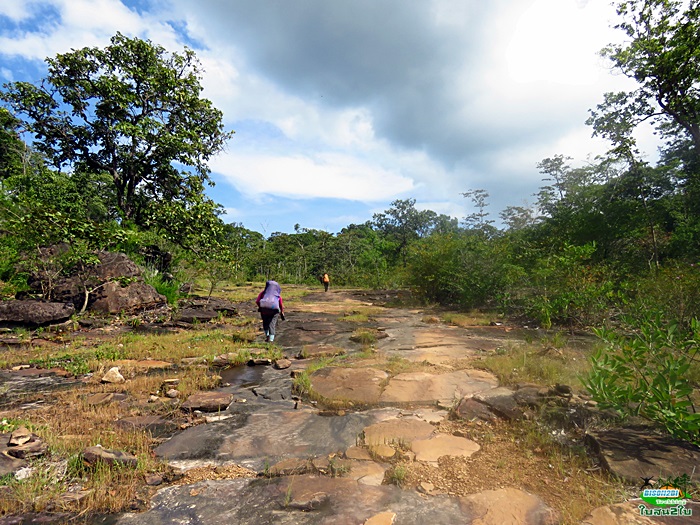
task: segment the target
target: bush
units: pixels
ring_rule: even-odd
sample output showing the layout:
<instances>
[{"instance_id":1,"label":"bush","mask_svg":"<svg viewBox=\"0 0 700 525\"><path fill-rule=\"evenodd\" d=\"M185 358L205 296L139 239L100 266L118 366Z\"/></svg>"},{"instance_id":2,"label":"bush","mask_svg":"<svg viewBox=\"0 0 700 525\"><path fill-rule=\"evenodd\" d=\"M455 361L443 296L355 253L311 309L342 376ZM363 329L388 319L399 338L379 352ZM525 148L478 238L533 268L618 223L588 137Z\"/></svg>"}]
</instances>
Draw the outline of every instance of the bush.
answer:
<instances>
[{"instance_id":1,"label":"bush","mask_svg":"<svg viewBox=\"0 0 700 525\"><path fill-rule=\"evenodd\" d=\"M691 330L686 335L680 331L677 324L663 324L659 315L647 317L638 329L627 335L620 334L606 329L595 330L596 334L604 344L591 358L592 371L581 381L601 407L614 409L622 417L633 415L644 417L661 425L673 436L699 444L700 417L693 402L693 385L690 380L690 367L698 356L700 329L700 323L695 318L690 322Z\"/></svg>"}]
</instances>

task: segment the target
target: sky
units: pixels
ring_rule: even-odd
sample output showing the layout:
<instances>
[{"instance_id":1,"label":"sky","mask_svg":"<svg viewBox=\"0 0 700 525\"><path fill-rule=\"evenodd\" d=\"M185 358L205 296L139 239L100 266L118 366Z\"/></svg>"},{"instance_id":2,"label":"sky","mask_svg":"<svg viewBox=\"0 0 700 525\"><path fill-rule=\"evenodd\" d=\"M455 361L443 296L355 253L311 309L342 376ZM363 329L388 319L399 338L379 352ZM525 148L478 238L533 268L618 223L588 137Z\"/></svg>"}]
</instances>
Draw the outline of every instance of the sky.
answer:
<instances>
[{"instance_id":1,"label":"sky","mask_svg":"<svg viewBox=\"0 0 700 525\"><path fill-rule=\"evenodd\" d=\"M490 218L499 223L498 213L507 206L530 206L536 202L534 195L544 183L536 163L558 154L572 157L576 167L608 149L585 124L589 110L602 102L604 93L633 87L598 54L601 48L622 38L609 0L191 0L0 0L0 82L40 81L46 73L45 58L83 47L105 47L116 32L150 40L173 53L192 48L203 65L203 95L223 112L226 129L236 131L225 150L210 162L215 186L206 192L226 209L223 219L262 233L293 232L295 225L336 233L349 224L365 222L389 208L395 199L416 199L416 207L462 219L477 210L462 194L474 189L487 190ZM648 155L655 154L652 136L639 138Z\"/></svg>"}]
</instances>

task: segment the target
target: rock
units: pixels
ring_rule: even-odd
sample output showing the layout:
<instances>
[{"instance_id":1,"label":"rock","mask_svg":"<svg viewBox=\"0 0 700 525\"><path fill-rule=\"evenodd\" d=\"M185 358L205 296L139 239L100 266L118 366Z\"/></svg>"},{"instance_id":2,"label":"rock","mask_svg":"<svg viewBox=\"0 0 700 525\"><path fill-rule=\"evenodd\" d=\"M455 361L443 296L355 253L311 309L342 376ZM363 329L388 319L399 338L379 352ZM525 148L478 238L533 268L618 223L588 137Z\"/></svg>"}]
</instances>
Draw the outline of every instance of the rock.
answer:
<instances>
[{"instance_id":1,"label":"rock","mask_svg":"<svg viewBox=\"0 0 700 525\"><path fill-rule=\"evenodd\" d=\"M73 304L67 303L45 302L34 300L8 300L6 301L0 301L0 324L15 324L33 326L39 326L66 321L75 313L75 308Z\"/></svg>"},{"instance_id":2,"label":"rock","mask_svg":"<svg viewBox=\"0 0 700 525\"><path fill-rule=\"evenodd\" d=\"M124 383L126 380L120 372L118 367L113 367L108 370L108 372L102 377L101 382L104 383L117 384Z\"/></svg>"},{"instance_id":3,"label":"rock","mask_svg":"<svg viewBox=\"0 0 700 525\"><path fill-rule=\"evenodd\" d=\"M11 456L20 459L29 459L44 456L48 451L48 445L35 434L31 434L30 439L22 444L15 446L8 446L7 453Z\"/></svg>"},{"instance_id":4,"label":"rock","mask_svg":"<svg viewBox=\"0 0 700 525\"><path fill-rule=\"evenodd\" d=\"M196 310L212 310L216 312L218 317L219 314L231 317L237 315L238 311L235 304L225 299L216 297L210 297L190 296L185 299L179 301L179 306L184 309L185 308Z\"/></svg>"},{"instance_id":5,"label":"rock","mask_svg":"<svg viewBox=\"0 0 700 525\"><path fill-rule=\"evenodd\" d=\"M86 403L90 406L99 406L107 404L114 401L120 402L126 400L128 396L124 393L112 393L105 392L88 395L85 399Z\"/></svg>"},{"instance_id":6,"label":"rock","mask_svg":"<svg viewBox=\"0 0 700 525\"><path fill-rule=\"evenodd\" d=\"M6 452L6 447L1 454L0 452L0 476L4 477L17 471L23 468L27 465L26 461L21 459L9 456ZM7 436L6 434L2 436Z\"/></svg>"},{"instance_id":7,"label":"rock","mask_svg":"<svg viewBox=\"0 0 700 525\"><path fill-rule=\"evenodd\" d=\"M286 369L290 367L292 363L291 362L291 361L287 359L282 358L280 359L276 359L273 363L274 368L279 369Z\"/></svg>"},{"instance_id":8,"label":"rock","mask_svg":"<svg viewBox=\"0 0 700 525\"><path fill-rule=\"evenodd\" d=\"M116 427L128 430L143 430L148 432L154 437L165 437L170 435L176 431L178 425L173 421L169 420L157 415L145 415L141 416L132 416L123 418L116 421Z\"/></svg>"},{"instance_id":9,"label":"rock","mask_svg":"<svg viewBox=\"0 0 700 525\"><path fill-rule=\"evenodd\" d=\"M94 269L94 275L100 283L105 282L111 279L126 278L136 278L141 277L142 273L138 266L128 257L124 253L118 252L111 252L101 251L96 254L100 262Z\"/></svg>"},{"instance_id":10,"label":"rock","mask_svg":"<svg viewBox=\"0 0 700 525\"><path fill-rule=\"evenodd\" d=\"M178 398L180 393L179 392L178 390L173 388L174 389L170 389L165 392L165 396L169 398L174 399Z\"/></svg>"},{"instance_id":11,"label":"rock","mask_svg":"<svg viewBox=\"0 0 700 525\"><path fill-rule=\"evenodd\" d=\"M237 353L228 353L220 355L214 357L211 364L216 367L227 367L233 365L238 358L239 354Z\"/></svg>"},{"instance_id":12,"label":"rock","mask_svg":"<svg viewBox=\"0 0 700 525\"><path fill-rule=\"evenodd\" d=\"M181 408L185 410L192 411L199 410L203 412L217 412L226 410L233 400L233 394L218 392L200 392L190 396L182 405Z\"/></svg>"},{"instance_id":13,"label":"rock","mask_svg":"<svg viewBox=\"0 0 700 525\"><path fill-rule=\"evenodd\" d=\"M219 313L212 309L205 309L185 308L178 311L176 315L173 316L173 321L193 324L198 323L206 323L218 317Z\"/></svg>"},{"instance_id":14,"label":"rock","mask_svg":"<svg viewBox=\"0 0 700 525\"><path fill-rule=\"evenodd\" d=\"M487 406L490 411L504 419L509 420L521 420L524 414L522 410L514 398L514 391L503 387L499 387L493 389L478 393L474 395L474 400Z\"/></svg>"},{"instance_id":15,"label":"rock","mask_svg":"<svg viewBox=\"0 0 700 525\"><path fill-rule=\"evenodd\" d=\"M287 505L288 508L299 510L307 512L317 510L327 503L330 499L328 494L321 492L313 494L306 498L293 498Z\"/></svg>"},{"instance_id":16,"label":"rock","mask_svg":"<svg viewBox=\"0 0 700 525\"><path fill-rule=\"evenodd\" d=\"M272 365L272 361L271 359L261 358L253 358L255 359L250 359L247 363L248 366L268 366Z\"/></svg>"},{"instance_id":17,"label":"rock","mask_svg":"<svg viewBox=\"0 0 700 525\"><path fill-rule=\"evenodd\" d=\"M305 345L297 356L297 359L308 359L324 357L333 357L341 355L345 355L346 351L341 348L324 344L320 344L316 345Z\"/></svg>"},{"instance_id":18,"label":"rock","mask_svg":"<svg viewBox=\"0 0 700 525\"><path fill-rule=\"evenodd\" d=\"M396 450L390 446L382 443L383 444L371 445L370 448L371 452L379 459L390 459L396 455Z\"/></svg>"},{"instance_id":19,"label":"rock","mask_svg":"<svg viewBox=\"0 0 700 525\"><path fill-rule=\"evenodd\" d=\"M200 356L196 357L190 357L182 358L180 361L182 365L187 366L192 366L196 365L205 364L207 360L206 357Z\"/></svg>"},{"instance_id":20,"label":"rock","mask_svg":"<svg viewBox=\"0 0 700 525\"><path fill-rule=\"evenodd\" d=\"M373 404L378 402L382 389L382 383L389 377L386 372L372 368L352 368L331 367L318 370L310 376L312 390L326 399L348 401L352 402Z\"/></svg>"},{"instance_id":21,"label":"rock","mask_svg":"<svg viewBox=\"0 0 700 525\"><path fill-rule=\"evenodd\" d=\"M391 378L380 397L380 403L394 404L415 403L434 404L441 401L451 404L467 395L489 390L497 386L497 379L490 373L478 370L461 370L442 374L433 374L422 372L415 372L399 374Z\"/></svg>"},{"instance_id":22,"label":"rock","mask_svg":"<svg viewBox=\"0 0 700 525\"><path fill-rule=\"evenodd\" d=\"M516 390L513 395L513 397L518 404L532 408L538 408L547 402L548 396L543 396L540 387L536 386L526 386Z\"/></svg>"},{"instance_id":23,"label":"rock","mask_svg":"<svg viewBox=\"0 0 700 525\"><path fill-rule=\"evenodd\" d=\"M83 450L82 454L83 458L87 464L93 466L100 462L110 465L122 465L133 468L136 468L138 461L137 457L122 451L104 449L101 445L96 445Z\"/></svg>"},{"instance_id":24,"label":"rock","mask_svg":"<svg viewBox=\"0 0 700 525\"><path fill-rule=\"evenodd\" d=\"M560 518L557 512L549 507L538 497L514 488L504 488L506 489L490 490L460 498L471 511L474 518L473 522L482 525L523 524L532 525L556 525L560 523Z\"/></svg>"},{"instance_id":25,"label":"rock","mask_svg":"<svg viewBox=\"0 0 700 525\"><path fill-rule=\"evenodd\" d=\"M637 484L641 478L658 477L669 478L700 471L700 448L689 443L675 439L666 435L655 434L642 429L626 428L617 428L588 433L585 440L599 456L602 466L616 476Z\"/></svg>"},{"instance_id":26,"label":"rock","mask_svg":"<svg viewBox=\"0 0 700 525\"><path fill-rule=\"evenodd\" d=\"M308 460L296 458L289 458L281 461L270 467L266 473L264 474L272 476L291 476L305 474L313 472L314 469L312 464Z\"/></svg>"},{"instance_id":27,"label":"rock","mask_svg":"<svg viewBox=\"0 0 700 525\"><path fill-rule=\"evenodd\" d=\"M132 282L123 287L119 282L108 282L94 293L96 297L90 308L96 311L113 314L123 313L132 313L138 311L157 308L166 304L166 298L155 290L152 286L142 282Z\"/></svg>"},{"instance_id":28,"label":"rock","mask_svg":"<svg viewBox=\"0 0 700 525\"><path fill-rule=\"evenodd\" d=\"M344 456L348 459L360 460L371 461L372 459L367 449L360 447L356 446L352 446L347 449Z\"/></svg>"},{"instance_id":29,"label":"rock","mask_svg":"<svg viewBox=\"0 0 700 525\"><path fill-rule=\"evenodd\" d=\"M461 437L443 434L440 434L427 439L415 440L411 443L411 449L416 455L416 461L422 461L437 466L439 458L443 456L462 457L469 457L479 450L480 446L474 441Z\"/></svg>"},{"instance_id":30,"label":"rock","mask_svg":"<svg viewBox=\"0 0 700 525\"><path fill-rule=\"evenodd\" d=\"M149 486L157 486L161 485L164 481L163 475L156 473L147 473L144 479L145 483Z\"/></svg>"},{"instance_id":31,"label":"rock","mask_svg":"<svg viewBox=\"0 0 700 525\"><path fill-rule=\"evenodd\" d=\"M417 490L425 494L432 494L435 489L435 488L434 484L425 481L421 481L417 486Z\"/></svg>"},{"instance_id":32,"label":"rock","mask_svg":"<svg viewBox=\"0 0 700 525\"><path fill-rule=\"evenodd\" d=\"M498 416L491 411L486 405L474 399L474 398L470 396L462 399L454 413L458 418L470 421L475 419L479 419L485 421L494 421L498 419Z\"/></svg>"},{"instance_id":33,"label":"rock","mask_svg":"<svg viewBox=\"0 0 700 525\"><path fill-rule=\"evenodd\" d=\"M394 443L398 445L409 446L414 440L430 438L435 431L435 427L429 423L420 420L412 419L390 419L369 426L364 429L364 436L365 444L369 447L385 444L390 444Z\"/></svg>"},{"instance_id":34,"label":"rock","mask_svg":"<svg viewBox=\"0 0 700 525\"><path fill-rule=\"evenodd\" d=\"M385 512L382 512L373 516L365 521L364 525L393 525L396 515L395 513L389 511Z\"/></svg>"},{"instance_id":35,"label":"rock","mask_svg":"<svg viewBox=\"0 0 700 525\"><path fill-rule=\"evenodd\" d=\"M8 441L8 446L19 446L24 444L28 442L32 439L33 435L27 428L22 426L18 428L12 432Z\"/></svg>"}]
</instances>

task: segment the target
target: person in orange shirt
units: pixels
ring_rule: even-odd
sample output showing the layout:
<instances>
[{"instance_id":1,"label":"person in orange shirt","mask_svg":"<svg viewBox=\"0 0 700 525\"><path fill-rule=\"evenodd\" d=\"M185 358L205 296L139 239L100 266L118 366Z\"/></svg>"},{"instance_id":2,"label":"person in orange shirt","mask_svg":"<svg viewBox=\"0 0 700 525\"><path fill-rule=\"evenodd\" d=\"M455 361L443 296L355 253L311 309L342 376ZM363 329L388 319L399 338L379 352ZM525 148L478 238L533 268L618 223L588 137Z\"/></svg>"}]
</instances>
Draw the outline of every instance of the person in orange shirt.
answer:
<instances>
[{"instance_id":1,"label":"person in orange shirt","mask_svg":"<svg viewBox=\"0 0 700 525\"><path fill-rule=\"evenodd\" d=\"M324 273L322 279L322 280L324 287L324 292L327 292L329 287L330 280L329 277L327 273Z\"/></svg>"}]
</instances>

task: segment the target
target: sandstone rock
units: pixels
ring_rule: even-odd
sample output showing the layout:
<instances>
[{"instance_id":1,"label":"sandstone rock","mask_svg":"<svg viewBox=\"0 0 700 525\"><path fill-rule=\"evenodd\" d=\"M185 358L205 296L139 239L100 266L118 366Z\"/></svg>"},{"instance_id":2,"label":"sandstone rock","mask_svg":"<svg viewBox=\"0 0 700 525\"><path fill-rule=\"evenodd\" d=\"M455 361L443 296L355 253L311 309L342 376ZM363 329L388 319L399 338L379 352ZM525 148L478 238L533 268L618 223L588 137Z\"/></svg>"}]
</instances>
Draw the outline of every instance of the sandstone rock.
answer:
<instances>
[{"instance_id":1,"label":"sandstone rock","mask_svg":"<svg viewBox=\"0 0 700 525\"><path fill-rule=\"evenodd\" d=\"M437 466L439 458L443 456L464 457L469 457L479 450L480 446L474 441L461 437L443 434L440 434L427 439L415 440L411 443L411 449L416 455L416 461L421 461Z\"/></svg>"},{"instance_id":2,"label":"sandstone rock","mask_svg":"<svg viewBox=\"0 0 700 525\"><path fill-rule=\"evenodd\" d=\"M330 501L330 498L328 494L322 492L318 492L305 498L293 498L287 505L288 508L299 510L307 512L317 510Z\"/></svg>"},{"instance_id":3,"label":"sandstone rock","mask_svg":"<svg viewBox=\"0 0 700 525\"><path fill-rule=\"evenodd\" d=\"M20 459L29 459L44 456L48 451L48 445L35 434L31 434L29 439L20 445L12 446L8 445L6 452L11 456Z\"/></svg>"},{"instance_id":4,"label":"sandstone rock","mask_svg":"<svg viewBox=\"0 0 700 525\"><path fill-rule=\"evenodd\" d=\"M130 430L143 430L147 431L154 437L168 436L177 430L177 425L175 422L156 415L144 415L142 416L132 416L123 418L116 421L116 426L123 429Z\"/></svg>"},{"instance_id":5,"label":"sandstone rock","mask_svg":"<svg viewBox=\"0 0 700 525\"><path fill-rule=\"evenodd\" d=\"M204 309L186 308L178 311L173 317L173 321L193 324L198 323L206 323L218 317L219 313L212 309Z\"/></svg>"},{"instance_id":6,"label":"sandstone rock","mask_svg":"<svg viewBox=\"0 0 700 525\"><path fill-rule=\"evenodd\" d=\"M474 398L470 396L462 399L455 411L455 415L460 419L469 420L479 419L485 421L494 421L498 419L498 416L491 411L488 406L474 399Z\"/></svg>"},{"instance_id":7,"label":"sandstone rock","mask_svg":"<svg viewBox=\"0 0 700 525\"><path fill-rule=\"evenodd\" d=\"M364 525L393 525L396 515L395 513L387 511L377 514L366 520Z\"/></svg>"},{"instance_id":8,"label":"sandstone rock","mask_svg":"<svg viewBox=\"0 0 700 525\"><path fill-rule=\"evenodd\" d=\"M294 458L288 458L277 463L269 468L268 472L264 473L267 475L274 476L289 476L305 474L313 472L313 465L308 461L304 459Z\"/></svg>"},{"instance_id":9,"label":"sandstone rock","mask_svg":"<svg viewBox=\"0 0 700 525\"><path fill-rule=\"evenodd\" d=\"M156 473L147 473L144 480L148 486L157 486L161 485L164 481L163 475Z\"/></svg>"},{"instance_id":10,"label":"sandstone rock","mask_svg":"<svg viewBox=\"0 0 700 525\"><path fill-rule=\"evenodd\" d=\"M308 359L324 357L332 357L341 355L345 355L346 351L341 348L323 344L317 345L306 345L297 356L298 359Z\"/></svg>"},{"instance_id":11,"label":"sandstone rock","mask_svg":"<svg viewBox=\"0 0 700 525\"><path fill-rule=\"evenodd\" d=\"M392 377L380 397L380 403L420 403L433 404L439 401L453 403L467 395L489 390L497 386L497 379L490 373L478 370L462 370L443 374L433 374L421 372L404 373Z\"/></svg>"},{"instance_id":12,"label":"sandstone rock","mask_svg":"<svg viewBox=\"0 0 700 525\"><path fill-rule=\"evenodd\" d=\"M560 517L556 511L546 506L544 502L538 497L514 488L504 488L506 489L490 490L460 498L466 507L470 509L476 519L472 522L484 525L524 524L531 525L557 525L560 521Z\"/></svg>"},{"instance_id":13,"label":"sandstone rock","mask_svg":"<svg viewBox=\"0 0 700 525\"><path fill-rule=\"evenodd\" d=\"M629 428L618 428L588 433L585 440L597 452L604 467L616 476L623 478L633 483L638 483L641 478L674 477L700 471L700 448L684 441L676 440L666 435L655 434L644 430Z\"/></svg>"},{"instance_id":14,"label":"sandstone rock","mask_svg":"<svg viewBox=\"0 0 700 525\"><path fill-rule=\"evenodd\" d=\"M360 447L356 446L352 446L347 449L345 453L345 457L349 459L371 461L372 459L367 449Z\"/></svg>"},{"instance_id":15,"label":"sandstone rock","mask_svg":"<svg viewBox=\"0 0 700 525\"><path fill-rule=\"evenodd\" d=\"M175 399L179 397L179 392L177 389L171 388L165 392L165 396L172 399Z\"/></svg>"},{"instance_id":16,"label":"sandstone rock","mask_svg":"<svg viewBox=\"0 0 700 525\"><path fill-rule=\"evenodd\" d=\"M124 278L134 278L141 277L142 274L138 266L128 257L124 253L118 252L111 252L101 251L96 254L100 262L94 269L94 274L99 282L105 282L111 279Z\"/></svg>"},{"instance_id":17,"label":"sandstone rock","mask_svg":"<svg viewBox=\"0 0 700 525\"><path fill-rule=\"evenodd\" d=\"M474 400L487 406L489 410L504 419L509 420L518 420L523 418L523 411L514 398L514 391L503 387L499 387L493 389L478 393L474 395Z\"/></svg>"},{"instance_id":18,"label":"sandstone rock","mask_svg":"<svg viewBox=\"0 0 700 525\"><path fill-rule=\"evenodd\" d=\"M28 442L32 439L33 435L27 428L22 426L18 428L12 432L8 441L8 446L19 446L24 444Z\"/></svg>"},{"instance_id":19,"label":"sandstone rock","mask_svg":"<svg viewBox=\"0 0 700 525\"><path fill-rule=\"evenodd\" d=\"M382 382L389 378L386 372L372 368L351 368L331 367L321 369L311 374L310 378L312 390L323 397L330 400L339 400L372 404L378 402L382 388Z\"/></svg>"},{"instance_id":20,"label":"sandstone rock","mask_svg":"<svg viewBox=\"0 0 700 525\"><path fill-rule=\"evenodd\" d=\"M379 459L390 459L396 455L396 450L390 446L386 444L381 443L376 445L370 445L370 449L373 454Z\"/></svg>"},{"instance_id":21,"label":"sandstone rock","mask_svg":"<svg viewBox=\"0 0 700 525\"><path fill-rule=\"evenodd\" d=\"M200 392L190 396L182 405L181 408L185 410L192 411L199 410L203 412L216 412L226 410L233 400L233 394L218 392Z\"/></svg>"},{"instance_id":22,"label":"sandstone rock","mask_svg":"<svg viewBox=\"0 0 700 525\"><path fill-rule=\"evenodd\" d=\"M111 450L105 449L99 445L85 448L82 453L83 458L88 465L94 466L99 462L103 462L109 465L115 465L119 464L134 468L137 466L138 460L135 456L126 452L115 450Z\"/></svg>"},{"instance_id":23,"label":"sandstone rock","mask_svg":"<svg viewBox=\"0 0 700 525\"><path fill-rule=\"evenodd\" d=\"M68 320L75 312L74 304L66 303L44 302L36 300L9 300L7 301L0 301L0 323L28 325L29 326L39 326L54 323L59 323Z\"/></svg>"},{"instance_id":24,"label":"sandstone rock","mask_svg":"<svg viewBox=\"0 0 700 525\"><path fill-rule=\"evenodd\" d=\"M124 383L126 380L120 372L118 367L111 367L107 372L102 378L101 381L103 383L117 384Z\"/></svg>"},{"instance_id":25,"label":"sandstone rock","mask_svg":"<svg viewBox=\"0 0 700 525\"><path fill-rule=\"evenodd\" d=\"M235 361L238 357L238 353L228 353L226 354L222 354L214 357L211 364L216 367L226 367L230 366L235 363ZM196 359L195 357L191 359Z\"/></svg>"},{"instance_id":26,"label":"sandstone rock","mask_svg":"<svg viewBox=\"0 0 700 525\"><path fill-rule=\"evenodd\" d=\"M364 429L364 436L365 444L370 447L382 444L389 444L393 443L401 445L408 446L414 441L418 439L426 439L435 433L435 427L429 423L424 421L407 419L390 419L369 426Z\"/></svg>"},{"instance_id":27,"label":"sandstone rock","mask_svg":"<svg viewBox=\"0 0 700 525\"><path fill-rule=\"evenodd\" d=\"M273 366L277 369L286 369L290 367L292 363L291 362L291 361L287 359L282 358L274 361Z\"/></svg>"},{"instance_id":28,"label":"sandstone rock","mask_svg":"<svg viewBox=\"0 0 700 525\"><path fill-rule=\"evenodd\" d=\"M130 313L137 311L156 308L166 304L166 298L155 290L152 286L142 282L132 282L123 287L119 282L108 282L95 292L95 299L90 308L93 310L106 313L115 314L123 312Z\"/></svg>"},{"instance_id":29,"label":"sandstone rock","mask_svg":"<svg viewBox=\"0 0 700 525\"><path fill-rule=\"evenodd\" d=\"M13 474L23 468L27 465L26 461L21 459L9 456L4 450L0 455L0 476L5 476L9 474Z\"/></svg>"},{"instance_id":30,"label":"sandstone rock","mask_svg":"<svg viewBox=\"0 0 700 525\"><path fill-rule=\"evenodd\" d=\"M268 366L272 365L272 361L271 359L263 358L253 358L255 359L250 359L247 363L248 366Z\"/></svg>"}]
</instances>

